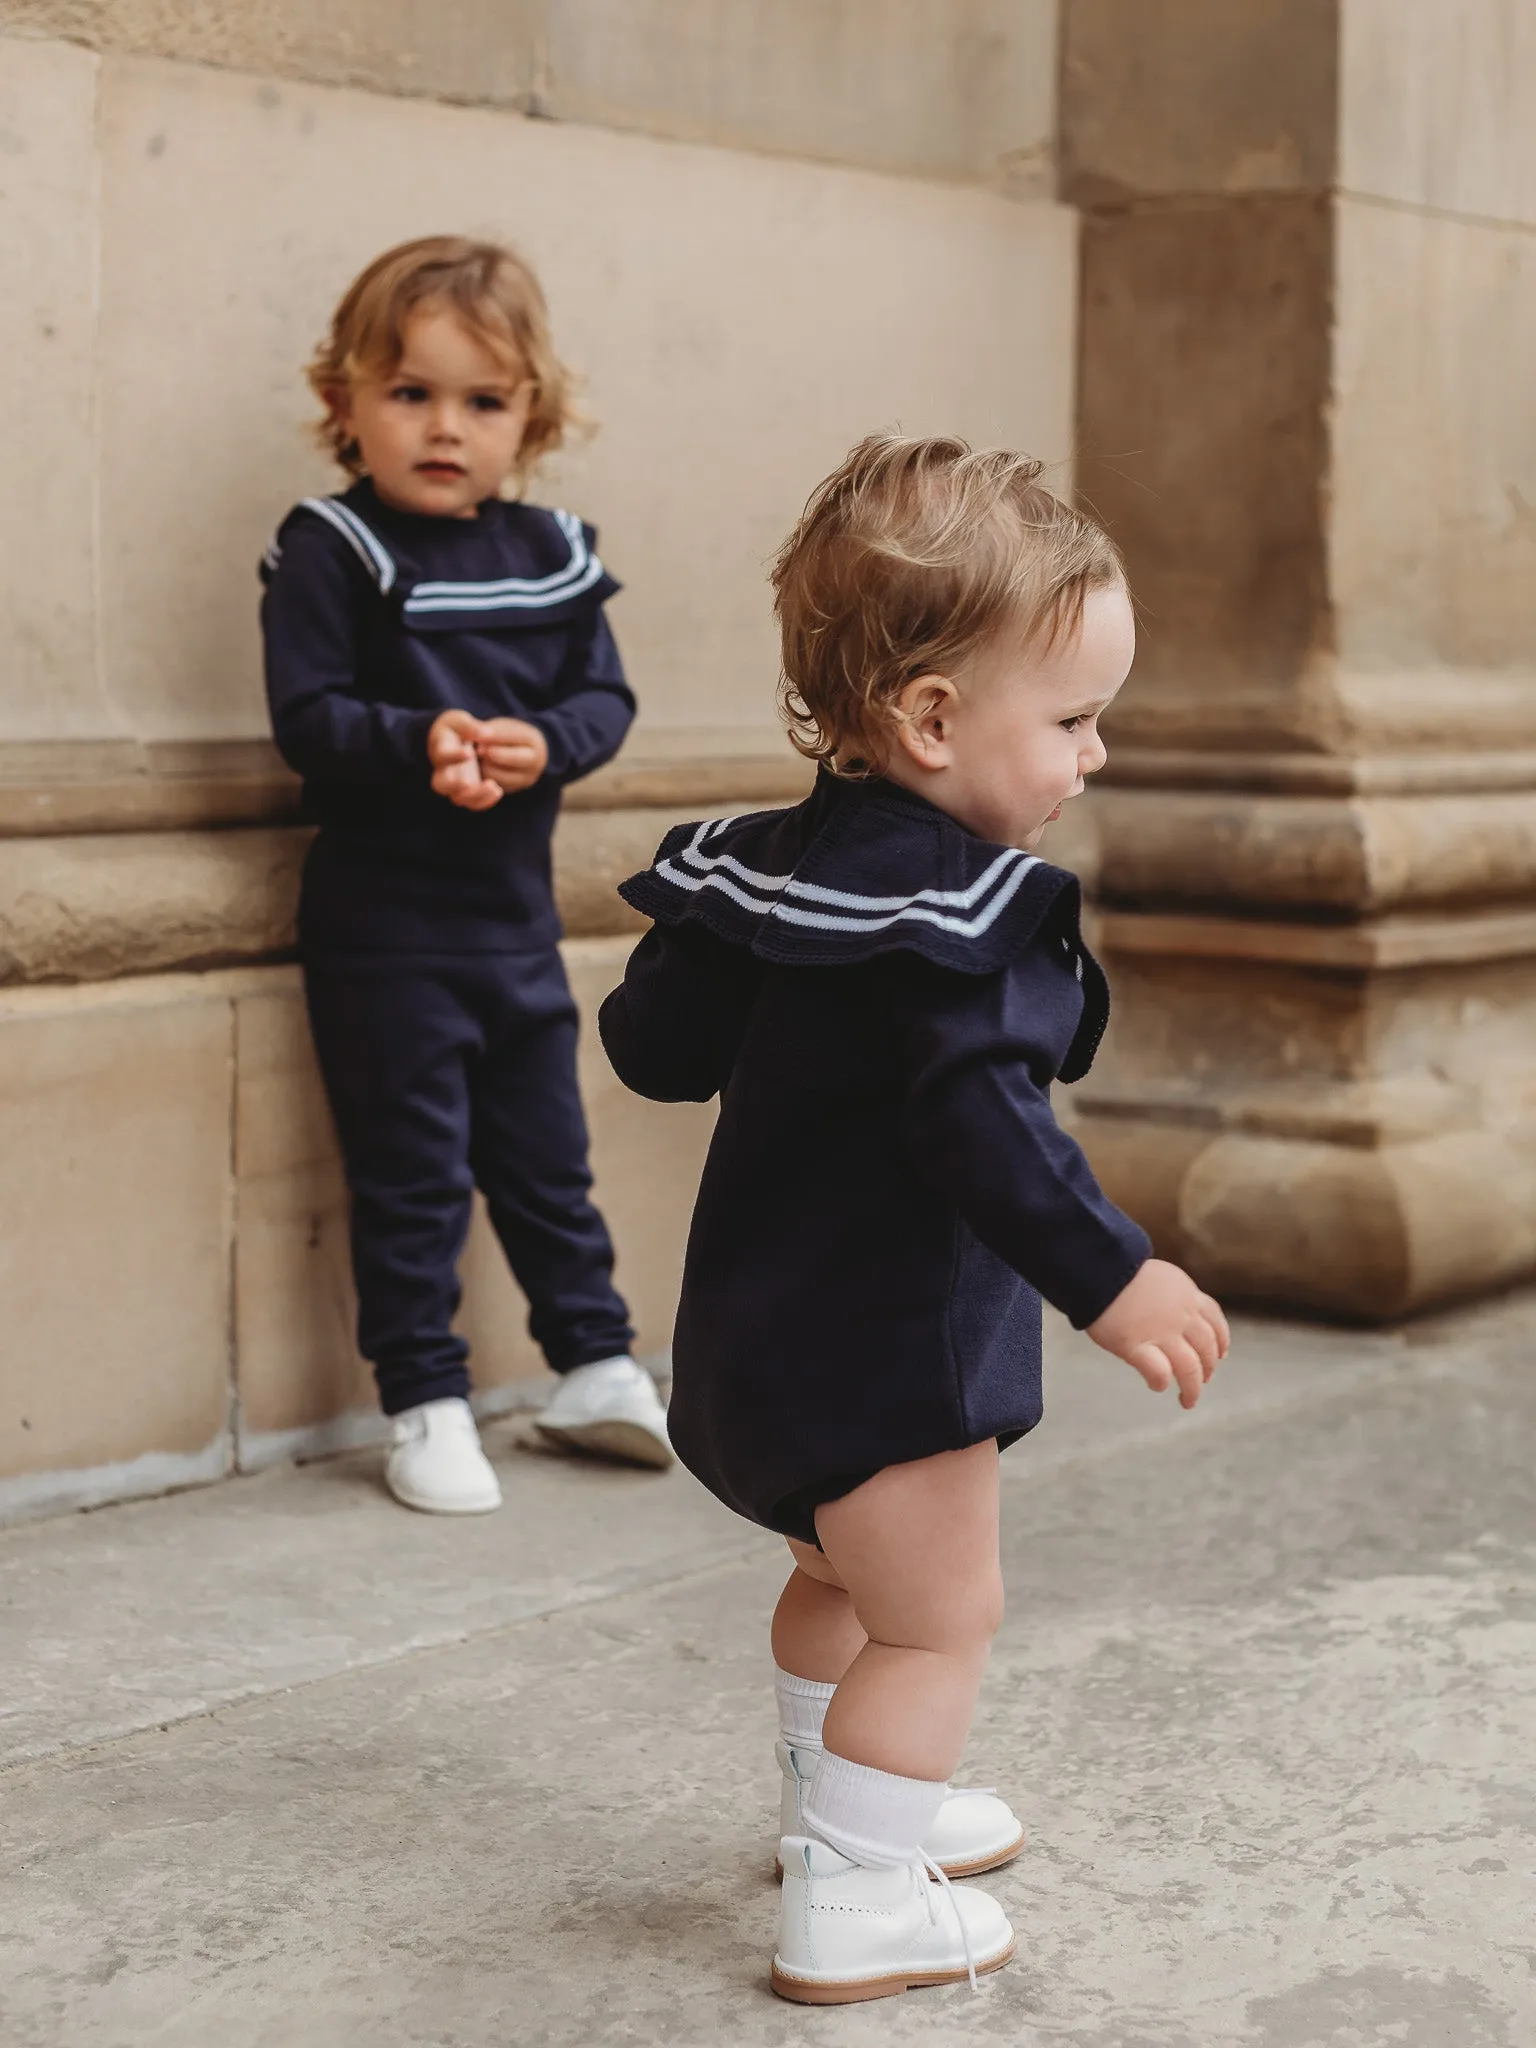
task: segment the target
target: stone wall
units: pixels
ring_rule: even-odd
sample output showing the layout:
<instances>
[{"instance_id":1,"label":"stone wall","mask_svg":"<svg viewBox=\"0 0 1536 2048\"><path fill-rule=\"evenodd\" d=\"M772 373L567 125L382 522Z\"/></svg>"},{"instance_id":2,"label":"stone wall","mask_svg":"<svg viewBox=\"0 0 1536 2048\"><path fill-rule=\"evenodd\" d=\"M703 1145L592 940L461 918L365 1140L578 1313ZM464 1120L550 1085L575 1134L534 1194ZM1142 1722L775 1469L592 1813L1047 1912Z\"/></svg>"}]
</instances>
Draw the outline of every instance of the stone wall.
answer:
<instances>
[{"instance_id":1,"label":"stone wall","mask_svg":"<svg viewBox=\"0 0 1536 2048\"><path fill-rule=\"evenodd\" d=\"M255 621L255 559L290 502L334 483L309 441L301 365L349 275L388 241L449 226L510 237L537 261L600 433L553 464L539 491L592 517L625 590L612 612L644 709L627 754L575 794L557 842L560 893L586 1009L616 974L627 943L613 888L678 816L791 798L804 775L776 732L765 562L810 488L861 432L895 423L1070 455L1074 216L1048 197L1056 12L1045 0L690 0L678 7L595 0L259 0L0 0L0 328L14 389L0 515L0 1037L0 1511L188 1481L367 1430L366 1383L351 1347L337 1171L287 958L302 836L291 781L266 745ZM708 1119L628 1102L587 1047L597 1168L648 1351L665 1349L682 1233ZM500 1261L478 1233L466 1264L479 1379L500 1400L525 1398L535 1368Z\"/></svg>"},{"instance_id":2,"label":"stone wall","mask_svg":"<svg viewBox=\"0 0 1536 2048\"><path fill-rule=\"evenodd\" d=\"M1115 971L1120 1024L1085 1093L1085 1138L1111 1189L1209 1283L1237 1298L1377 1320L1511 1283L1536 1269L1536 407L1527 359L1536 310L1536 28L1520 1L1271 0L1237 9L1212 1L1071 0L1064 16L1063 190L1084 208L1079 431L1083 480L1123 543L1146 622L1136 672L1114 717L1110 762L1098 803L1105 943Z\"/></svg>"}]
</instances>

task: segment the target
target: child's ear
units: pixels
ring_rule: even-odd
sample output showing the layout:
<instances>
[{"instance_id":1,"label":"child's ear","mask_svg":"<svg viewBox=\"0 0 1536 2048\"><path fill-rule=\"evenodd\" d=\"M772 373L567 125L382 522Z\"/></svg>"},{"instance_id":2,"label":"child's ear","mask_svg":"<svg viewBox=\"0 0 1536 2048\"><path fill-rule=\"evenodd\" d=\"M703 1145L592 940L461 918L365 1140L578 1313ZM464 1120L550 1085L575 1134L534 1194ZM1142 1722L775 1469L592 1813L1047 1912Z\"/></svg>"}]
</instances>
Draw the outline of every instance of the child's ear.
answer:
<instances>
[{"instance_id":1,"label":"child's ear","mask_svg":"<svg viewBox=\"0 0 1536 2048\"><path fill-rule=\"evenodd\" d=\"M939 675L924 675L905 685L897 700L896 743L916 766L931 772L952 765L950 729L958 694L952 681Z\"/></svg>"},{"instance_id":2,"label":"child's ear","mask_svg":"<svg viewBox=\"0 0 1536 2048\"><path fill-rule=\"evenodd\" d=\"M328 415L330 424L349 438L353 430L351 391L345 384L324 387L319 394Z\"/></svg>"}]
</instances>

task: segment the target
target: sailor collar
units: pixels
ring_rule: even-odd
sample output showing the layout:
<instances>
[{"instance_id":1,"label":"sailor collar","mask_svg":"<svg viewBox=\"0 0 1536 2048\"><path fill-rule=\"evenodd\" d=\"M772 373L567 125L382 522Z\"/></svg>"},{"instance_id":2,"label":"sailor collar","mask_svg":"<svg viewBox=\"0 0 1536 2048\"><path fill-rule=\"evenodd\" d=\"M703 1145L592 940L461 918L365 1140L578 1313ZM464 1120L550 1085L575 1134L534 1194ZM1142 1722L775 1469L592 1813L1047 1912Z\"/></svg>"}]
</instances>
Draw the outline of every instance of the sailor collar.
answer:
<instances>
[{"instance_id":1,"label":"sailor collar","mask_svg":"<svg viewBox=\"0 0 1536 2048\"><path fill-rule=\"evenodd\" d=\"M767 961L789 965L847 965L893 951L912 951L943 967L968 974L993 974L1020 956L1047 923L1084 980L1086 967L1103 983L1079 939L1080 889L1076 877L1027 852L983 841L925 800L886 780L850 781L821 770L811 796L794 808L678 827L665 837L651 868L621 885L620 894L632 907L664 926L695 922Z\"/></svg>"},{"instance_id":2,"label":"sailor collar","mask_svg":"<svg viewBox=\"0 0 1536 2048\"><path fill-rule=\"evenodd\" d=\"M411 570L408 541L395 543L392 527L408 536L414 522L424 524L436 535L446 521L415 522L411 514L396 514L356 487L347 494L303 499L290 517L308 514L328 524L346 542L385 599L410 629L427 632L505 626L541 626L560 623L600 606L620 588L595 552L595 532L570 511L491 505L482 516L498 518L502 554L522 572L478 581L419 578ZM281 557L280 536L263 557L268 572L275 570ZM524 513L513 530L506 515Z\"/></svg>"}]
</instances>

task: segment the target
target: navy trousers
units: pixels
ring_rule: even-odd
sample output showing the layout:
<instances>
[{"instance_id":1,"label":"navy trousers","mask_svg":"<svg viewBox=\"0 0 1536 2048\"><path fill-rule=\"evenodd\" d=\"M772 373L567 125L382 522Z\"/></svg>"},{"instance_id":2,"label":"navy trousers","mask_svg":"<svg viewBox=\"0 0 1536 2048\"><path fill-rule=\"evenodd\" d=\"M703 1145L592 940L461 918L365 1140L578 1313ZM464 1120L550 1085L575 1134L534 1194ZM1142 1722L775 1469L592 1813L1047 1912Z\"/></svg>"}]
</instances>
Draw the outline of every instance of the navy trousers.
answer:
<instances>
[{"instance_id":1,"label":"navy trousers","mask_svg":"<svg viewBox=\"0 0 1536 2048\"><path fill-rule=\"evenodd\" d=\"M628 1351L633 1340L626 1307L612 1285L613 1250L604 1222L589 1198L588 1138L576 1077L577 1014L559 955L552 949L523 954L418 956L307 954L305 984L313 1035L342 1150L352 1202L352 1257L359 1302L359 1345L374 1367L385 1413L468 1392L467 1345L451 1328L461 1298L457 1267L469 1224L473 1190L478 1184L513 1272L530 1304L529 1330L556 1372Z\"/></svg>"}]
</instances>

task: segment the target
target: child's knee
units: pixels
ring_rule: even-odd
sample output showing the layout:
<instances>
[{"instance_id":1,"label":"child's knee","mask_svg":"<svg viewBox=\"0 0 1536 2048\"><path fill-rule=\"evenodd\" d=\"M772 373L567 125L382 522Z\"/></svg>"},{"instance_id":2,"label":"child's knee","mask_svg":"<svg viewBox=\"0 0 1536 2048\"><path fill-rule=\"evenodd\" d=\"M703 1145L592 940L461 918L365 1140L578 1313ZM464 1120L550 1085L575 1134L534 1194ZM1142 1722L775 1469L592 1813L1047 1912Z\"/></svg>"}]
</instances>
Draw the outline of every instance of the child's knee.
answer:
<instances>
[{"instance_id":1,"label":"child's knee","mask_svg":"<svg viewBox=\"0 0 1536 2048\"><path fill-rule=\"evenodd\" d=\"M982 1651L988 1650L1001 1627L1004 1615L1005 1598L1001 1570L981 1575L958 1596L955 1602L953 1624L961 1641Z\"/></svg>"},{"instance_id":2,"label":"child's knee","mask_svg":"<svg viewBox=\"0 0 1536 2048\"><path fill-rule=\"evenodd\" d=\"M1002 1622L1004 1597L1001 1573L983 1573L961 1584L950 1582L928 1586L919 1596L906 1587L893 1598L889 1589L862 1604L855 1597L855 1612L870 1639L896 1647L921 1650L983 1663Z\"/></svg>"}]
</instances>

